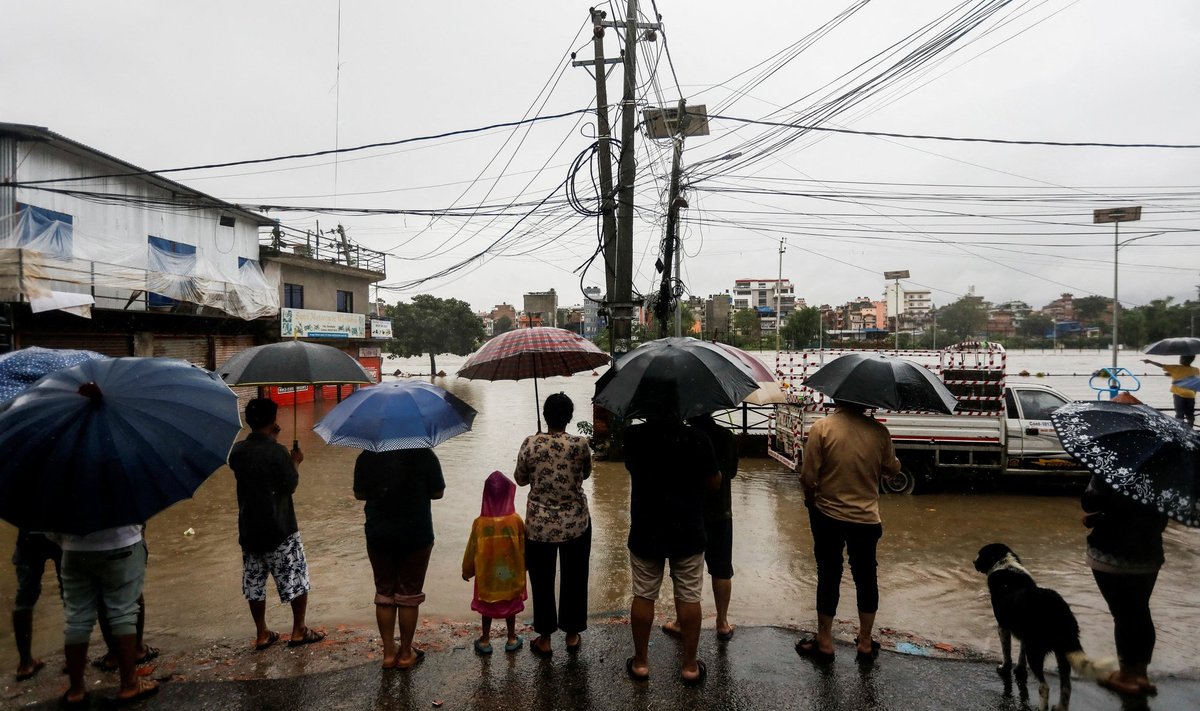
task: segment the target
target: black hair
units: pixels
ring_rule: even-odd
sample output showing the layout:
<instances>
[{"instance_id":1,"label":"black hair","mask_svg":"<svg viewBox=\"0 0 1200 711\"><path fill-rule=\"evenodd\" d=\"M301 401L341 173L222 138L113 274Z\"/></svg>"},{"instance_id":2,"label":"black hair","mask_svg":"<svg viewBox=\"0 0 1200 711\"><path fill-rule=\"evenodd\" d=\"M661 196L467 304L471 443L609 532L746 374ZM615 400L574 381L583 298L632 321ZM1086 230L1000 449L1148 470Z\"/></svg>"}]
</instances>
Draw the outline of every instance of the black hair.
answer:
<instances>
[{"instance_id":1,"label":"black hair","mask_svg":"<svg viewBox=\"0 0 1200 711\"><path fill-rule=\"evenodd\" d=\"M253 430L257 430L275 422L279 406L272 400L265 398L255 398L248 402L245 409L245 416L246 424Z\"/></svg>"},{"instance_id":2,"label":"black hair","mask_svg":"<svg viewBox=\"0 0 1200 711\"><path fill-rule=\"evenodd\" d=\"M571 419L573 415L574 406L572 400L565 394L561 392L550 395L546 398L543 409L543 415L548 425L556 429L564 429Z\"/></svg>"},{"instance_id":3,"label":"black hair","mask_svg":"<svg viewBox=\"0 0 1200 711\"><path fill-rule=\"evenodd\" d=\"M1195 357L1194 355L1184 355L1180 357L1180 363L1183 365L1190 365L1194 361Z\"/></svg>"},{"instance_id":4,"label":"black hair","mask_svg":"<svg viewBox=\"0 0 1200 711\"><path fill-rule=\"evenodd\" d=\"M860 414L865 414L867 407L862 404L835 399L834 402L836 407L842 409L856 412Z\"/></svg>"}]
</instances>

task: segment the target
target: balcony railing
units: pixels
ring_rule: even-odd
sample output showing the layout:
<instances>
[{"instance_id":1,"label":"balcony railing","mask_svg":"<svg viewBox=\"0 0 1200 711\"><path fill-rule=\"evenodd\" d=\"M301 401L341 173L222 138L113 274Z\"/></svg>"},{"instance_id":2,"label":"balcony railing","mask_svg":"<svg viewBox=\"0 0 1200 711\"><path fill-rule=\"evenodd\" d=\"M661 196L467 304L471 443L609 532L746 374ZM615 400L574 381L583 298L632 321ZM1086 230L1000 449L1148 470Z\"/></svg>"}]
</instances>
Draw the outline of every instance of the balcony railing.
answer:
<instances>
[{"instance_id":1,"label":"balcony railing","mask_svg":"<svg viewBox=\"0 0 1200 711\"><path fill-rule=\"evenodd\" d=\"M277 231L260 234L260 245L278 254L291 254L332 264L338 264L366 270L386 275L386 254L363 247L340 235L319 234L309 233L304 236L292 235L285 236Z\"/></svg>"}]
</instances>

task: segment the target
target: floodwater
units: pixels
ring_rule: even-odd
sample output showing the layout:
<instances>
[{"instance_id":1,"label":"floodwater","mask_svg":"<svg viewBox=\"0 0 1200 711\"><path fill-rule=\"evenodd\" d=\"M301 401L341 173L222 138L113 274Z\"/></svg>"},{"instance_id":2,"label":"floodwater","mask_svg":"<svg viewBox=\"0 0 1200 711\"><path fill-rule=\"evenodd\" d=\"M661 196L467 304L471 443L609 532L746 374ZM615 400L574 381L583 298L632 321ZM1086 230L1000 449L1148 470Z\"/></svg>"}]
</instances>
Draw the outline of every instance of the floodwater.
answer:
<instances>
[{"instance_id":1,"label":"floodwater","mask_svg":"<svg viewBox=\"0 0 1200 711\"><path fill-rule=\"evenodd\" d=\"M1060 590L1080 618L1085 648L1096 656L1114 656L1111 620L1083 559L1085 530L1078 521L1078 496L1055 489L1047 494L1027 487L1022 492L952 493L883 498L884 535L879 551L882 598L877 623L934 640L999 652L984 580L970 565L981 544L1001 540L1014 548L1042 584ZM222 637L249 637L254 631L241 594L234 483L231 472L222 469L196 495L152 519L147 533L151 556L147 575L148 641L171 648ZM474 430L437 448L447 483L446 498L432 503L437 540L428 574L423 618L470 620L471 583L460 580L461 557L472 519L478 514L484 478L495 468L511 475L518 446L536 427L532 382L478 382L449 377L436 381L479 409ZM745 459L733 488L735 527L734 623L814 625L815 573L806 513L796 476L771 459ZM298 409L300 440L306 456L295 501L313 580L308 619L316 626L373 625L372 578L363 540L361 504L350 493L355 450L325 446L308 428L334 404L318 403ZM1193 583L1200 578L1200 532L1172 525L1166 533L1167 560L1152 601L1159 634L1154 666L1158 671L1200 674L1193 641L1200 638L1200 612ZM599 462L586 486L594 524L590 608L594 615L621 614L629 605L629 576L625 544L628 522L628 478L621 464ZM1108 352L1042 352L1010 353L1007 371L1049 374L1040 379L1075 399L1094 399L1086 376L1110 362ZM577 403L574 421L591 419L589 400L596 377L587 373L540 382L540 395L563 390ZM50 653L61 642L61 606L51 593L37 606L35 652ZM1150 373L1139 395L1150 405L1169 407L1166 381L1136 353L1122 353L1122 364L1137 373ZM0 609L10 609L15 590L12 568L0 567ZM0 624L0 669L16 665L9 627ZM267 618L277 630L288 625L289 611L272 599ZM384 370L426 371L428 359L386 362ZM853 590L847 573L839 617L853 617ZM12 549L16 530L0 524L0 552ZM290 439L291 412L281 411L282 441ZM452 374L463 360L446 356L437 365ZM526 489L520 489L516 506L523 512ZM706 590L705 610L711 618L711 601ZM774 364L773 354L762 353L765 363Z\"/></svg>"}]
</instances>

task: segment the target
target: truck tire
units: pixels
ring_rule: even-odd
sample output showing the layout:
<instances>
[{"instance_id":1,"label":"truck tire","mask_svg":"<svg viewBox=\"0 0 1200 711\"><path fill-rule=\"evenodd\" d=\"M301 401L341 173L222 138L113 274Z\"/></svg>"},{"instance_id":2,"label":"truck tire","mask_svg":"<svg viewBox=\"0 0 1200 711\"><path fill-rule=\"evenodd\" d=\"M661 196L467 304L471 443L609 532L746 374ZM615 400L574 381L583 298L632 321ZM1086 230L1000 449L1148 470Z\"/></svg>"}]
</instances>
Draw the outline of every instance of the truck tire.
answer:
<instances>
[{"instance_id":1,"label":"truck tire","mask_svg":"<svg viewBox=\"0 0 1200 711\"><path fill-rule=\"evenodd\" d=\"M892 477L885 477L880 480L880 490L885 494L912 495L923 489L926 483L927 466L922 461L910 459L900 459L901 469L899 473Z\"/></svg>"}]
</instances>

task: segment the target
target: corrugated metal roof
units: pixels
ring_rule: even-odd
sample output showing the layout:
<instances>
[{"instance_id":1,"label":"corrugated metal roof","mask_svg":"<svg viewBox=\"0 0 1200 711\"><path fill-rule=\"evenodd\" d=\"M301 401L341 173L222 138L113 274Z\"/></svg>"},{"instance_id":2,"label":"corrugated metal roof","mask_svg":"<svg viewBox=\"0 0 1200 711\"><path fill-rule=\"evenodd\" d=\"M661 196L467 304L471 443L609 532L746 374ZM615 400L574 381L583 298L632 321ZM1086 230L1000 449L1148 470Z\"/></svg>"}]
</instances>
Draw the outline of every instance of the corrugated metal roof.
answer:
<instances>
[{"instance_id":1,"label":"corrugated metal roof","mask_svg":"<svg viewBox=\"0 0 1200 711\"><path fill-rule=\"evenodd\" d=\"M98 160L116 166L119 170L114 172L127 172L131 178L144 180L161 188L211 201L214 209L227 211L251 220L259 226L271 226L275 224L274 220L261 214L231 203L226 202L142 168L57 133L47 128L33 125L0 122L0 136L14 137L19 141L36 141L48 143L67 152Z\"/></svg>"}]
</instances>

